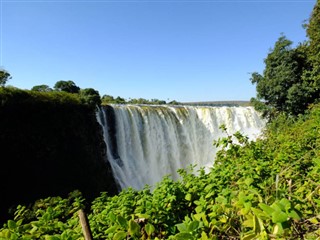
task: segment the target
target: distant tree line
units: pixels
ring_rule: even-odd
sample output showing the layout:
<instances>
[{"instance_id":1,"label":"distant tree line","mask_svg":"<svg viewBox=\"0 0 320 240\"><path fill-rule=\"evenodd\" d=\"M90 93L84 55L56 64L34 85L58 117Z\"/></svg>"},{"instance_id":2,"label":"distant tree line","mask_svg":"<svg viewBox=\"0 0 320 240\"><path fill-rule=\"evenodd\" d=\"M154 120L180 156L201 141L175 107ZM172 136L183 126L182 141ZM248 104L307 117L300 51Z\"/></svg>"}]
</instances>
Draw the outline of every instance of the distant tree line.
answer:
<instances>
[{"instance_id":1,"label":"distant tree line","mask_svg":"<svg viewBox=\"0 0 320 240\"><path fill-rule=\"evenodd\" d=\"M142 98L137 98L139 99L133 98L134 99L129 98L129 100L127 100L119 96L115 98L113 96L109 95L103 95L102 98L102 104L141 104L160 105L166 104L175 105L179 105L180 103L174 100L169 102L163 101L165 100L153 99L149 100Z\"/></svg>"},{"instance_id":2,"label":"distant tree line","mask_svg":"<svg viewBox=\"0 0 320 240\"><path fill-rule=\"evenodd\" d=\"M82 89L78 86L71 80L61 80L56 82L53 88L45 84L37 85L32 87L30 91L45 92L49 93L54 91L65 92L75 94L77 94L82 102L91 106L97 106L109 104L154 104L159 105L166 104L175 105L179 105L180 103L174 100L169 102L163 100L155 99L148 100L143 98L135 98L127 100L119 96L115 98L115 97L106 94L101 97L98 91L92 88L86 88ZM0 68L0 86L4 87L7 82L11 77L10 73L6 70Z\"/></svg>"},{"instance_id":3,"label":"distant tree line","mask_svg":"<svg viewBox=\"0 0 320 240\"><path fill-rule=\"evenodd\" d=\"M292 47L292 41L288 40L285 35L281 35L267 56L264 60L265 68L262 74L256 72L252 73L251 82L256 85L257 94L256 98L252 98L251 100L257 110L262 111L264 115L272 118L280 113L284 113L292 116L296 116L305 112L309 105L315 103L320 102L320 1L318 0L314 7L308 23L304 24L304 28L306 29L307 41L299 43L297 47Z\"/></svg>"}]
</instances>

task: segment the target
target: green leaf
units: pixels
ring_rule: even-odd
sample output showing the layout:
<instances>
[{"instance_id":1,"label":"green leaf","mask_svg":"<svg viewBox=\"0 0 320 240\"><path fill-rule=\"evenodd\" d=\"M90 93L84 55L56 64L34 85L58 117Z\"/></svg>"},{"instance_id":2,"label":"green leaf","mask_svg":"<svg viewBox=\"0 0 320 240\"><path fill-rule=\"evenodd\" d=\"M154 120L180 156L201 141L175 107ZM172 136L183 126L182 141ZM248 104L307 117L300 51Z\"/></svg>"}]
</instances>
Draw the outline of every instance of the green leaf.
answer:
<instances>
[{"instance_id":1,"label":"green leaf","mask_svg":"<svg viewBox=\"0 0 320 240\"><path fill-rule=\"evenodd\" d=\"M264 229L263 221L259 218L256 216L254 216L253 222L254 224L253 229L257 235L258 234L261 233L265 228Z\"/></svg>"},{"instance_id":2,"label":"green leaf","mask_svg":"<svg viewBox=\"0 0 320 240\"><path fill-rule=\"evenodd\" d=\"M45 240L61 240L59 237L55 236L45 236Z\"/></svg>"},{"instance_id":3,"label":"green leaf","mask_svg":"<svg viewBox=\"0 0 320 240\"><path fill-rule=\"evenodd\" d=\"M139 234L140 232L140 227L138 223L131 219L129 222L129 233L133 236L135 236Z\"/></svg>"},{"instance_id":4,"label":"green leaf","mask_svg":"<svg viewBox=\"0 0 320 240\"><path fill-rule=\"evenodd\" d=\"M138 214L134 214L139 218L149 219L150 217L150 215L146 214L136 213Z\"/></svg>"},{"instance_id":5,"label":"green leaf","mask_svg":"<svg viewBox=\"0 0 320 240\"><path fill-rule=\"evenodd\" d=\"M286 221L287 221L288 217L289 216L285 213L281 211L277 210L278 211L274 211L272 214L272 222L275 223L282 223Z\"/></svg>"},{"instance_id":6,"label":"green leaf","mask_svg":"<svg viewBox=\"0 0 320 240\"><path fill-rule=\"evenodd\" d=\"M284 210L288 211L291 207L291 203L288 199L284 198L282 199L281 199L280 203L284 208Z\"/></svg>"},{"instance_id":7,"label":"green leaf","mask_svg":"<svg viewBox=\"0 0 320 240\"><path fill-rule=\"evenodd\" d=\"M192 200L192 194L188 193L187 195L186 193L185 200L190 201Z\"/></svg>"},{"instance_id":8,"label":"green leaf","mask_svg":"<svg viewBox=\"0 0 320 240\"><path fill-rule=\"evenodd\" d=\"M105 234L113 233L119 228L116 226L112 226L108 228L105 232Z\"/></svg>"},{"instance_id":9,"label":"green leaf","mask_svg":"<svg viewBox=\"0 0 320 240\"><path fill-rule=\"evenodd\" d=\"M267 205L263 203L259 203L259 207L266 213L271 217L273 212L275 211L274 209Z\"/></svg>"},{"instance_id":10,"label":"green leaf","mask_svg":"<svg viewBox=\"0 0 320 240\"><path fill-rule=\"evenodd\" d=\"M152 224L148 223L147 225L146 223L145 230L146 232L149 237L153 232L154 234L155 228Z\"/></svg>"},{"instance_id":11,"label":"green leaf","mask_svg":"<svg viewBox=\"0 0 320 240\"><path fill-rule=\"evenodd\" d=\"M118 232L114 235L113 240L121 240L126 239L127 235L127 233L123 231L120 231Z\"/></svg>"},{"instance_id":12,"label":"green leaf","mask_svg":"<svg viewBox=\"0 0 320 240\"><path fill-rule=\"evenodd\" d=\"M192 232L198 229L199 225L199 221L192 221L188 226L188 232Z\"/></svg>"},{"instance_id":13,"label":"green leaf","mask_svg":"<svg viewBox=\"0 0 320 240\"><path fill-rule=\"evenodd\" d=\"M194 240L193 236L189 233L179 233L175 235L175 239L178 240Z\"/></svg>"},{"instance_id":14,"label":"green leaf","mask_svg":"<svg viewBox=\"0 0 320 240\"><path fill-rule=\"evenodd\" d=\"M7 225L8 223L8 228L11 230L15 230L17 226L15 221L12 220L8 220Z\"/></svg>"},{"instance_id":15,"label":"green leaf","mask_svg":"<svg viewBox=\"0 0 320 240\"><path fill-rule=\"evenodd\" d=\"M112 212L111 211L108 215L108 217L111 221L112 222L116 222L117 220L117 219L116 215Z\"/></svg>"},{"instance_id":16,"label":"green leaf","mask_svg":"<svg viewBox=\"0 0 320 240\"><path fill-rule=\"evenodd\" d=\"M283 224L277 223L274 227L273 234L278 235L282 235L284 232L282 225Z\"/></svg>"},{"instance_id":17,"label":"green leaf","mask_svg":"<svg viewBox=\"0 0 320 240\"><path fill-rule=\"evenodd\" d=\"M127 220L121 216L117 216L117 221L120 226L125 229L127 229L128 225Z\"/></svg>"},{"instance_id":18,"label":"green leaf","mask_svg":"<svg viewBox=\"0 0 320 240\"><path fill-rule=\"evenodd\" d=\"M249 240L256 239L257 236L256 233L250 233L241 238L241 240Z\"/></svg>"},{"instance_id":19,"label":"green leaf","mask_svg":"<svg viewBox=\"0 0 320 240\"><path fill-rule=\"evenodd\" d=\"M268 214L263 211L262 211L259 209L255 208L251 208L252 212L257 216L258 216L258 217L263 219L268 217Z\"/></svg>"},{"instance_id":20,"label":"green leaf","mask_svg":"<svg viewBox=\"0 0 320 240\"><path fill-rule=\"evenodd\" d=\"M254 179L250 178L246 178L244 182L247 186L250 186L254 181Z\"/></svg>"},{"instance_id":21,"label":"green leaf","mask_svg":"<svg viewBox=\"0 0 320 240\"><path fill-rule=\"evenodd\" d=\"M201 213L203 210L203 206L200 205L195 208L196 213Z\"/></svg>"},{"instance_id":22,"label":"green leaf","mask_svg":"<svg viewBox=\"0 0 320 240\"><path fill-rule=\"evenodd\" d=\"M253 228L254 226L254 216L251 215L246 217L248 218L244 221L243 222L242 224L243 226Z\"/></svg>"},{"instance_id":23,"label":"green leaf","mask_svg":"<svg viewBox=\"0 0 320 240\"><path fill-rule=\"evenodd\" d=\"M300 220L301 219L299 215L295 210L291 210L288 215L293 219L296 220Z\"/></svg>"},{"instance_id":24,"label":"green leaf","mask_svg":"<svg viewBox=\"0 0 320 240\"><path fill-rule=\"evenodd\" d=\"M209 240L208 236L207 236L206 232L202 232L201 235L201 240Z\"/></svg>"},{"instance_id":25,"label":"green leaf","mask_svg":"<svg viewBox=\"0 0 320 240\"><path fill-rule=\"evenodd\" d=\"M186 224L184 223L179 223L181 224L176 224L177 229L178 227L179 232L183 233L187 233L188 232L188 228Z\"/></svg>"}]
</instances>

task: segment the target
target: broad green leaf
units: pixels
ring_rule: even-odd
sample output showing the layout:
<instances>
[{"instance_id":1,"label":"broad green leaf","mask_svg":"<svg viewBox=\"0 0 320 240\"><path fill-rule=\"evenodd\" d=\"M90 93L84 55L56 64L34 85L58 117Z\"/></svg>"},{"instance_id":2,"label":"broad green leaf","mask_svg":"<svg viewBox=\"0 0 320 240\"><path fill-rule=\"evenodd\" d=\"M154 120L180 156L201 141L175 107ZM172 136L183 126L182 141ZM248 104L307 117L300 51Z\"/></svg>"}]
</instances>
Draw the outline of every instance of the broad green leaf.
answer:
<instances>
[{"instance_id":1,"label":"broad green leaf","mask_svg":"<svg viewBox=\"0 0 320 240\"><path fill-rule=\"evenodd\" d=\"M300 220L301 219L299 215L295 210L291 210L288 215L293 219L296 220Z\"/></svg>"},{"instance_id":2,"label":"broad green leaf","mask_svg":"<svg viewBox=\"0 0 320 240\"><path fill-rule=\"evenodd\" d=\"M312 217L314 218L309 219L310 222L314 224L318 224L319 222L317 218L316 217Z\"/></svg>"},{"instance_id":3,"label":"broad green leaf","mask_svg":"<svg viewBox=\"0 0 320 240\"><path fill-rule=\"evenodd\" d=\"M105 234L114 233L118 228L118 226L112 226L108 228L105 232Z\"/></svg>"},{"instance_id":4,"label":"broad green leaf","mask_svg":"<svg viewBox=\"0 0 320 240\"><path fill-rule=\"evenodd\" d=\"M246 235L241 238L241 240L249 240L256 239L257 236L256 233L250 233Z\"/></svg>"},{"instance_id":5,"label":"broad green leaf","mask_svg":"<svg viewBox=\"0 0 320 240\"><path fill-rule=\"evenodd\" d=\"M282 235L284 231L281 223L276 223L278 224L275 224L273 232L273 234L278 235Z\"/></svg>"},{"instance_id":6,"label":"broad green leaf","mask_svg":"<svg viewBox=\"0 0 320 240\"><path fill-rule=\"evenodd\" d=\"M18 234L14 233L12 233L10 237L10 240L18 240L19 238Z\"/></svg>"},{"instance_id":7,"label":"broad green leaf","mask_svg":"<svg viewBox=\"0 0 320 240\"><path fill-rule=\"evenodd\" d=\"M193 215L194 219L197 219L195 220L200 221L203 215L204 215L203 211L202 213L198 213Z\"/></svg>"},{"instance_id":8,"label":"broad green leaf","mask_svg":"<svg viewBox=\"0 0 320 240\"><path fill-rule=\"evenodd\" d=\"M114 235L113 240L121 240L126 239L127 235L127 233L123 231L120 231L118 232Z\"/></svg>"},{"instance_id":9,"label":"broad green leaf","mask_svg":"<svg viewBox=\"0 0 320 240\"><path fill-rule=\"evenodd\" d=\"M60 237L54 236L45 236L45 240L61 240Z\"/></svg>"},{"instance_id":10,"label":"broad green leaf","mask_svg":"<svg viewBox=\"0 0 320 240\"><path fill-rule=\"evenodd\" d=\"M117 220L117 216L112 212L111 211L108 215L108 217L111 221L112 222L116 222Z\"/></svg>"},{"instance_id":11,"label":"broad green leaf","mask_svg":"<svg viewBox=\"0 0 320 240\"><path fill-rule=\"evenodd\" d=\"M7 224L9 229L12 230L16 229L17 226L15 221L11 220L8 220Z\"/></svg>"},{"instance_id":12,"label":"broad green leaf","mask_svg":"<svg viewBox=\"0 0 320 240\"><path fill-rule=\"evenodd\" d=\"M134 214L139 218L149 219L150 217L150 215L146 214L136 213L138 214Z\"/></svg>"},{"instance_id":13,"label":"broad green leaf","mask_svg":"<svg viewBox=\"0 0 320 240\"><path fill-rule=\"evenodd\" d=\"M281 199L280 203L284 208L285 211L288 211L291 207L291 203L288 199L284 198L282 199Z\"/></svg>"},{"instance_id":14,"label":"broad green leaf","mask_svg":"<svg viewBox=\"0 0 320 240\"><path fill-rule=\"evenodd\" d=\"M211 189L214 188L214 184L210 184L206 186L204 190L205 192L209 192L213 190Z\"/></svg>"},{"instance_id":15,"label":"broad green leaf","mask_svg":"<svg viewBox=\"0 0 320 240\"><path fill-rule=\"evenodd\" d=\"M196 213L201 213L203 210L203 206L200 205L195 208Z\"/></svg>"},{"instance_id":16,"label":"broad green leaf","mask_svg":"<svg viewBox=\"0 0 320 240\"><path fill-rule=\"evenodd\" d=\"M272 222L275 223L282 223L286 221L287 221L288 217L288 215L284 212L277 210L278 211L274 211L272 214Z\"/></svg>"},{"instance_id":17,"label":"broad green leaf","mask_svg":"<svg viewBox=\"0 0 320 240\"><path fill-rule=\"evenodd\" d=\"M42 217L45 221L48 221L52 219L52 215L51 217L50 213L46 212Z\"/></svg>"},{"instance_id":18,"label":"broad green leaf","mask_svg":"<svg viewBox=\"0 0 320 240\"><path fill-rule=\"evenodd\" d=\"M178 227L179 232L183 233L187 233L188 232L188 228L186 224L184 223L179 223L181 224L176 224L177 229Z\"/></svg>"},{"instance_id":19,"label":"broad green leaf","mask_svg":"<svg viewBox=\"0 0 320 240\"><path fill-rule=\"evenodd\" d=\"M275 211L274 209L267 205L263 203L260 203L258 204L261 209L271 217L273 212Z\"/></svg>"},{"instance_id":20,"label":"broad green leaf","mask_svg":"<svg viewBox=\"0 0 320 240\"><path fill-rule=\"evenodd\" d=\"M252 212L257 216L260 218L265 219L265 218L269 218L268 214L263 211L262 211L259 209L255 208L251 208Z\"/></svg>"},{"instance_id":21,"label":"broad green leaf","mask_svg":"<svg viewBox=\"0 0 320 240\"><path fill-rule=\"evenodd\" d=\"M256 216L255 215L253 221L254 225L253 230L256 231L254 232L258 234L260 233L265 229L263 223L263 221L259 218Z\"/></svg>"},{"instance_id":22,"label":"broad green leaf","mask_svg":"<svg viewBox=\"0 0 320 240\"><path fill-rule=\"evenodd\" d=\"M185 195L185 200L190 201L192 200L192 194L189 193Z\"/></svg>"},{"instance_id":23,"label":"broad green leaf","mask_svg":"<svg viewBox=\"0 0 320 240\"><path fill-rule=\"evenodd\" d=\"M201 240L209 240L208 236L207 236L206 232L202 232L201 235Z\"/></svg>"},{"instance_id":24,"label":"broad green leaf","mask_svg":"<svg viewBox=\"0 0 320 240\"><path fill-rule=\"evenodd\" d=\"M128 225L127 220L121 216L117 216L117 221L120 226L125 229L127 229Z\"/></svg>"},{"instance_id":25,"label":"broad green leaf","mask_svg":"<svg viewBox=\"0 0 320 240\"><path fill-rule=\"evenodd\" d=\"M188 228L188 232L192 232L198 229L199 225L199 221L191 221L193 222L189 223Z\"/></svg>"},{"instance_id":26,"label":"broad green leaf","mask_svg":"<svg viewBox=\"0 0 320 240\"><path fill-rule=\"evenodd\" d=\"M253 217L249 219L248 219L243 222L243 226L248 227L249 227L253 228L254 226L254 217Z\"/></svg>"},{"instance_id":27,"label":"broad green leaf","mask_svg":"<svg viewBox=\"0 0 320 240\"><path fill-rule=\"evenodd\" d=\"M193 236L189 233L179 233L175 235L175 239L178 240L194 240Z\"/></svg>"},{"instance_id":28,"label":"broad green leaf","mask_svg":"<svg viewBox=\"0 0 320 240\"><path fill-rule=\"evenodd\" d=\"M227 216L223 216L221 217L220 217L219 221L222 223L227 223L228 219Z\"/></svg>"},{"instance_id":29,"label":"broad green leaf","mask_svg":"<svg viewBox=\"0 0 320 240\"><path fill-rule=\"evenodd\" d=\"M246 215L250 212L252 204L251 202L245 202L243 205L243 207L240 211L242 215Z\"/></svg>"},{"instance_id":30,"label":"broad green leaf","mask_svg":"<svg viewBox=\"0 0 320 240\"><path fill-rule=\"evenodd\" d=\"M153 232L154 234L155 228L152 224L148 223L147 225L146 223L145 230L146 232L149 237Z\"/></svg>"},{"instance_id":31,"label":"broad green leaf","mask_svg":"<svg viewBox=\"0 0 320 240\"><path fill-rule=\"evenodd\" d=\"M11 234L10 230L8 229L4 229L0 231L0 237L5 239L9 239Z\"/></svg>"},{"instance_id":32,"label":"broad green leaf","mask_svg":"<svg viewBox=\"0 0 320 240\"><path fill-rule=\"evenodd\" d=\"M250 186L254 181L254 179L250 178L246 178L244 182L247 186Z\"/></svg>"},{"instance_id":33,"label":"broad green leaf","mask_svg":"<svg viewBox=\"0 0 320 240\"><path fill-rule=\"evenodd\" d=\"M139 234L140 232L140 227L138 223L131 219L129 222L129 233L133 236L135 236Z\"/></svg>"}]
</instances>

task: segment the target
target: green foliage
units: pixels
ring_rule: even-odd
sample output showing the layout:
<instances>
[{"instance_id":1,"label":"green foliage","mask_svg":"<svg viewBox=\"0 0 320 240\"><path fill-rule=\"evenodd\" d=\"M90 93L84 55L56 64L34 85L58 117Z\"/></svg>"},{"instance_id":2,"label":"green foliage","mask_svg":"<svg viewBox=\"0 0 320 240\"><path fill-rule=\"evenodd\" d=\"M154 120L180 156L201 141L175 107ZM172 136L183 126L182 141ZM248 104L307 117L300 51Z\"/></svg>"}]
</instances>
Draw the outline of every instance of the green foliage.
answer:
<instances>
[{"instance_id":1,"label":"green foliage","mask_svg":"<svg viewBox=\"0 0 320 240\"><path fill-rule=\"evenodd\" d=\"M11 79L11 76L9 72L3 69L0 69L0 86L4 86L9 79Z\"/></svg>"},{"instance_id":2,"label":"green foliage","mask_svg":"<svg viewBox=\"0 0 320 240\"><path fill-rule=\"evenodd\" d=\"M303 112L309 104L315 101L315 99L311 97L314 90L307 87L305 82L302 79L303 71L306 67L306 54L303 50L304 48L303 44L295 49L291 48L292 42L287 39L283 36L281 36L276 43L274 47L265 60L265 69L262 75L256 72L252 74L251 83L256 84L257 96L257 100L253 102L258 110L262 110L264 114L270 116L273 108L278 112L284 112L295 115ZM264 103L259 102L261 99ZM262 108L263 104L266 107Z\"/></svg>"},{"instance_id":3,"label":"green foliage","mask_svg":"<svg viewBox=\"0 0 320 240\"><path fill-rule=\"evenodd\" d=\"M156 105L160 105L167 104L164 100L154 99L148 100L143 98L133 99L130 98L128 101L125 99L118 96L117 98L112 97L114 96L108 95L103 95L101 100L103 105L112 104L143 104ZM173 101L169 103L168 104L174 105L178 105L179 103L175 101Z\"/></svg>"},{"instance_id":4,"label":"green foliage","mask_svg":"<svg viewBox=\"0 0 320 240\"><path fill-rule=\"evenodd\" d=\"M92 88L88 88L84 89L81 89L79 94L80 96L81 101L86 104L93 107L102 105L101 104L101 99L98 91Z\"/></svg>"},{"instance_id":5,"label":"green foliage","mask_svg":"<svg viewBox=\"0 0 320 240\"><path fill-rule=\"evenodd\" d=\"M27 91L5 87L0 89L0 133L1 163L0 188L5 194L1 194L0 223L8 217L8 209L13 208L19 204L26 204L47 196L65 196L74 189L79 189L87 199L91 200L99 195L100 191L108 191L111 195L117 192L111 171L104 159L105 146L101 129L97 121L95 113L96 109L82 103L78 95L65 92L47 92Z\"/></svg>"},{"instance_id":6,"label":"green foliage","mask_svg":"<svg viewBox=\"0 0 320 240\"><path fill-rule=\"evenodd\" d=\"M39 200L29 209L24 206L19 205L15 212L15 216L13 220L9 220L4 224L3 228L0 232L0 239L43 239L47 240L47 239L70 240L83 239L81 229L78 218L78 211L84 208L84 199L79 192L76 191L69 194L68 198L54 197Z\"/></svg>"},{"instance_id":7,"label":"green foliage","mask_svg":"<svg viewBox=\"0 0 320 240\"><path fill-rule=\"evenodd\" d=\"M256 85L257 95L257 99L252 99L252 103L255 105L256 109L262 111L264 115L273 118L277 113L282 112L295 116L304 112L310 104L320 102L320 11L320 2L317 1L314 8L308 23L305 25L307 34L309 38L306 42L298 44L297 48L292 48L292 42L283 36L279 38L274 47L267 56L265 60L265 68L262 75L256 72L252 73L251 82Z\"/></svg>"},{"instance_id":8,"label":"green foliage","mask_svg":"<svg viewBox=\"0 0 320 240\"><path fill-rule=\"evenodd\" d=\"M0 88L0 98L2 106L13 106L19 104L35 104L39 103L48 104L53 106L57 104L64 104L77 105L81 104L80 99L75 95L64 92L57 92L53 91L53 92L32 91L28 91L15 88L9 88Z\"/></svg>"},{"instance_id":9,"label":"green foliage","mask_svg":"<svg viewBox=\"0 0 320 240\"><path fill-rule=\"evenodd\" d=\"M74 82L70 80L68 81L61 80L57 82L56 82L54 86L54 89L57 91L62 91L70 93L79 93L80 89Z\"/></svg>"},{"instance_id":10,"label":"green foliage","mask_svg":"<svg viewBox=\"0 0 320 240\"><path fill-rule=\"evenodd\" d=\"M49 92L53 91L48 85L42 84L44 85L37 85L31 88L33 89L30 90L34 91L45 92Z\"/></svg>"},{"instance_id":11,"label":"green foliage","mask_svg":"<svg viewBox=\"0 0 320 240\"><path fill-rule=\"evenodd\" d=\"M113 96L109 95L103 95L101 99L102 100L102 104L106 105L107 104L114 103L114 101L115 101Z\"/></svg>"},{"instance_id":12,"label":"green foliage","mask_svg":"<svg viewBox=\"0 0 320 240\"><path fill-rule=\"evenodd\" d=\"M319 0L317 0L317 1L314 7L308 24L306 24L306 29L307 35L309 38L308 55L308 59L310 66L310 67L307 72L306 70L305 77L310 80L311 80L314 85L313 87L318 87L319 89L320 73L320 19L320 4Z\"/></svg>"}]
</instances>

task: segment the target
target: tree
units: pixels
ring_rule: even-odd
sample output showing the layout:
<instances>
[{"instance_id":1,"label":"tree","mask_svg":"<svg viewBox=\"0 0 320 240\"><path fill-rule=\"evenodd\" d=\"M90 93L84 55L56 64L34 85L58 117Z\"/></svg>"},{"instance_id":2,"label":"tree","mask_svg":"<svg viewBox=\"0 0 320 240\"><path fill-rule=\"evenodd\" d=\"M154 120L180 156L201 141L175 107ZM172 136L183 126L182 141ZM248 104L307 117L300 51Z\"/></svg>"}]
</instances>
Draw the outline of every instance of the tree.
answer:
<instances>
[{"instance_id":1,"label":"tree","mask_svg":"<svg viewBox=\"0 0 320 240\"><path fill-rule=\"evenodd\" d=\"M82 102L93 107L102 105L101 104L101 100L100 95L98 91L92 88L88 88L84 89L81 89L80 92L80 98Z\"/></svg>"},{"instance_id":2,"label":"tree","mask_svg":"<svg viewBox=\"0 0 320 240\"><path fill-rule=\"evenodd\" d=\"M301 94L296 91L301 88L301 78L305 63L305 55L297 49L291 48L292 42L282 35L275 44L274 48L270 52L264 61L265 65L265 68L262 75L256 72L252 73L251 82L256 85L257 95L257 99L252 100L256 107L259 101L259 108L264 110L266 115L273 107L276 111L296 114L301 113L305 107L302 103L293 102L290 98L294 97L295 94ZM264 103L261 105L261 101ZM265 107L261 106L265 104Z\"/></svg>"},{"instance_id":3,"label":"tree","mask_svg":"<svg viewBox=\"0 0 320 240\"><path fill-rule=\"evenodd\" d=\"M45 92L49 92L53 91L52 88L51 88L47 85L35 85L37 86L32 87L31 91L32 89L32 91Z\"/></svg>"},{"instance_id":4,"label":"tree","mask_svg":"<svg viewBox=\"0 0 320 240\"><path fill-rule=\"evenodd\" d=\"M114 97L110 95L103 95L102 98L102 102L103 104L114 103L115 101Z\"/></svg>"},{"instance_id":5,"label":"tree","mask_svg":"<svg viewBox=\"0 0 320 240\"><path fill-rule=\"evenodd\" d=\"M126 102L127 101L123 98L119 96L115 99L115 103L120 104L125 104Z\"/></svg>"},{"instance_id":6,"label":"tree","mask_svg":"<svg viewBox=\"0 0 320 240\"><path fill-rule=\"evenodd\" d=\"M309 87L314 89L313 98L320 98L320 1L318 0L313 9L312 13L309 20L309 23L305 25L307 35L309 38L307 49L308 61L309 66L306 70L303 76L305 80L309 83Z\"/></svg>"},{"instance_id":7,"label":"tree","mask_svg":"<svg viewBox=\"0 0 320 240\"><path fill-rule=\"evenodd\" d=\"M54 85L54 89L57 91L63 91L71 93L79 93L80 89L74 82L70 80L68 81L61 80L55 83L57 84Z\"/></svg>"},{"instance_id":8,"label":"tree","mask_svg":"<svg viewBox=\"0 0 320 240\"><path fill-rule=\"evenodd\" d=\"M296 48L291 48L292 42L282 35L275 44L274 48L270 52L264 61L265 65L265 68L262 75L256 72L252 73L251 82L256 85L257 95L257 99L252 100L257 109L263 110L264 115L270 115L270 113L275 111L280 112L284 112L295 115L303 112L307 107L308 103L312 102L312 99L308 99L313 89L308 89L302 79L303 73L307 66L305 45L301 44Z\"/></svg>"},{"instance_id":9,"label":"tree","mask_svg":"<svg viewBox=\"0 0 320 240\"><path fill-rule=\"evenodd\" d=\"M308 22L305 26L308 38L308 41L301 43L295 48L291 48L292 43L282 35L275 44L274 49L270 52L265 60L265 69L262 75L256 72L253 73L250 80L254 84L256 84L257 98L252 100L257 110L260 109L266 115L274 114L276 112L284 112L288 114L295 115L302 113L307 109L309 105L316 102L320 102L320 0L317 0L312 13Z\"/></svg>"},{"instance_id":10,"label":"tree","mask_svg":"<svg viewBox=\"0 0 320 240\"><path fill-rule=\"evenodd\" d=\"M9 72L3 69L0 69L0 86L5 86L6 82L10 79L12 78Z\"/></svg>"}]
</instances>

